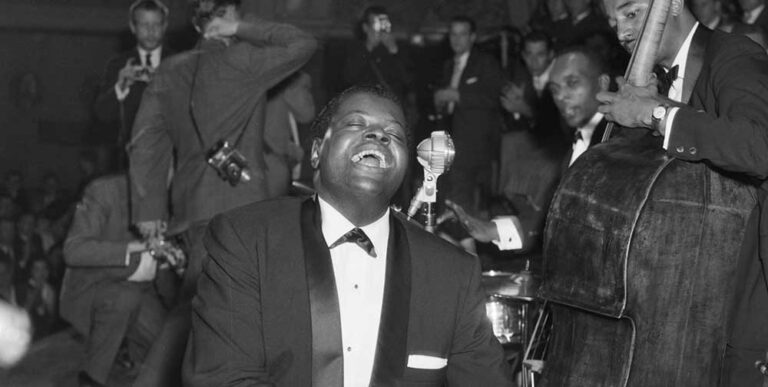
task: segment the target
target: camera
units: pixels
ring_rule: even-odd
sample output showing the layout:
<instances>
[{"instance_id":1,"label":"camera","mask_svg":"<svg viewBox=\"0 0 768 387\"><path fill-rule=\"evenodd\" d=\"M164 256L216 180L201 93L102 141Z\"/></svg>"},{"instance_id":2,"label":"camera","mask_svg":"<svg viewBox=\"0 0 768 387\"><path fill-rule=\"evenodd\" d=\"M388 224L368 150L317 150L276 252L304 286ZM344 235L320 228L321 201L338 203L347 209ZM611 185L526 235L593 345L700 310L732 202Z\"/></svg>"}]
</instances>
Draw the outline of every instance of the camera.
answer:
<instances>
[{"instance_id":1,"label":"camera","mask_svg":"<svg viewBox=\"0 0 768 387\"><path fill-rule=\"evenodd\" d=\"M392 25L389 18L385 13L381 15L375 15L373 22L373 30L376 32L383 32L390 33Z\"/></svg>"},{"instance_id":2,"label":"camera","mask_svg":"<svg viewBox=\"0 0 768 387\"><path fill-rule=\"evenodd\" d=\"M249 181L251 178L248 168L247 161L243 155L233 147L226 140L221 140L213 147L209 151L207 155L207 162L218 174L222 179L235 187L240 181Z\"/></svg>"}]
</instances>

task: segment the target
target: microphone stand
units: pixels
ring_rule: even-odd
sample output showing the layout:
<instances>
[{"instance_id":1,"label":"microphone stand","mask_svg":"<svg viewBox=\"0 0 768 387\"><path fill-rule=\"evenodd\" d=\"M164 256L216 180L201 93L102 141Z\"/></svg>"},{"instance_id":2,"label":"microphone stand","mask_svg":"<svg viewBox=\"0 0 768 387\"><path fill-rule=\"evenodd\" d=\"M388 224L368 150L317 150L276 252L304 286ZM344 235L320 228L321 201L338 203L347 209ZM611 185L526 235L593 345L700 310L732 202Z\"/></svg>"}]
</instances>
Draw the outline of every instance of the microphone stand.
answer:
<instances>
[{"instance_id":1,"label":"microphone stand","mask_svg":"<svg viewBox=\"0 0 768 387\"><path fill-rule=\"evenodd\" d=\"M425 207L424 213L425 219L425 229L429 232L434 232L436 224L436 215L437 189L436 185L438 177L449 170L455 155L455 149L450 135L443 131L434 131L429 138L422 141L417 147L417 159L424 168L424 182L412 200L407 213L409 221L418 212L421 207Z\"/></svg>"}]
</instances>

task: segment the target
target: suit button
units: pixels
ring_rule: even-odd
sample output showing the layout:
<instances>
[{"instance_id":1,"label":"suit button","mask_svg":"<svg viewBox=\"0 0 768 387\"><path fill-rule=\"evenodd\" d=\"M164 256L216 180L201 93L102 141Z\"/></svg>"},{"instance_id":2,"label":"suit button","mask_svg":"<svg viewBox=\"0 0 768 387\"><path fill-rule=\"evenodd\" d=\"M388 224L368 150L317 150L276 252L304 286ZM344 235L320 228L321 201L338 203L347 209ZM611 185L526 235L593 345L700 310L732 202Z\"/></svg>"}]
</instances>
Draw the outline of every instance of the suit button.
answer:
<instances>
[{"instance_id":1,"label":"suit button","mask_svg":"<svg viewBox=\"0 0 768 387\"><path fill-rule=\"evenodd\" d=\"M697 148L693 147L689 148L689 153L693 155L695 155L697 152Z\"/></svg>"},{"instance_id":2,"label":"suit button","mask_svg":"<svg viewBox=\"0 0 768 387\"><path fill-rule=\"evenodd\" d=\"M676 151L679 153L683 153L684 151L684 147L682 146L678 146L677 148L676 146Z\"/></svg>"}]
</instances>

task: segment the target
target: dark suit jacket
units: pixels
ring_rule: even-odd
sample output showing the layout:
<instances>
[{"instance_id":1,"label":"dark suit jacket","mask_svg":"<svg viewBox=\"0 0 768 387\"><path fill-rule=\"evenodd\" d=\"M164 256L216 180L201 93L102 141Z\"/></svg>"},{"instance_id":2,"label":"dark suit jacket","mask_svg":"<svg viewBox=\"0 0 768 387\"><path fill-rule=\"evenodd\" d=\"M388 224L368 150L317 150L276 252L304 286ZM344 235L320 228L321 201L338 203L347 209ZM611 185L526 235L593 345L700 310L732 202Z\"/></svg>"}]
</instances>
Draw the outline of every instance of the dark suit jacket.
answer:
<instances>
[{"instance_id":1,"label":"dark suit jacket","mask_svg":"<svg viewBox=\"0 0 768 387\"><path fill-rule=\"evenodd\" d=\"M128 191L128 181L124 174L97 179L86 188L82 200L78 203L74 218L64 245L63 253L67 267L63 281L60 299L60 311L63 318L68 321L81 333L86 335L90 332L92 302L100 284L107 283L124 282L138 267L138 259L134 259L126 266L125 255L128 242L137 238L129 230Z\"/></svg>"},{"instance_id":2,"label":"dark suit jacket","mask_svg":"<svg viewBox=\"0 0 768 387\"><path fill-rule=\"evenodd\" d=\"M238 31L241 40L229 46L217 41L203 41L199 48L163 61L145 92L134 126L130 152L132 222L167 219L169 212L167 175L172 164L175 168L171 188L172 213L169 224L171 230L182 231L195 222L208 220L216 214L268 197L264 173L263 135L267 90L298 69L310 58L317 44L312 36L292 26L247 17L252 23L242 23ZM218 141L226 138L247 159L252 179L233 187L219 177L214 169L206 164L206 154Z\"/></svg>"},{"instance_id":3,"label":"dark suit jacket","mask_svg":"<svg viewBox=\"0 0 768 387\"><path fill-rule=\"evenodd\" d=\"M589 148L601 143L604 134L608 123L605 118L597 124L590 140ZM573 154L573 150L571 146L568 150L564 158L561 170L563 173L567 170L569 166L570 160ZM575 130L571 129L572 133ZM579 159L578 159L573 162L575 162Z\"/></svg>"},{"instance_id":4,"label":"dark suit jacket","mask_svg":"<svg viewBox=\"0 0 768 387\"><path fill-rule=\"evenodd\" d=\"M746 37L709 30L701 26L694 36L687 62L701 69L697 78L686 69L686 78L683 90L691 94L689 106L681 107L674 119L669 139L667 152L670 156L689 161L704 162L715 168L755 180L761 187L758 197L758 206L753 210L741 254L739 276L736 280L738 301L730 346L754 348L763 353L768 347L768 313L765 277L763 272L768 254L768 58L763 49ZM751 385L758 382L754 380L736 385Z\"/></svg>"},{"instance_id":5,"label":"dark suit jacket","mask_svg":"<svg viewBox=\"0 0 768 387\"><path fill-rule=\"evenodd\" d=\"M194 301L193 326L185 361L185 386L237 385L308 386L339 386L342 382L342 348L338 304L330 255L320 227L319 212L313 199L284 198L250 205L217 217L211 223L205 241L210 256L198 285L198 294ZM485 314L484 296L480 288L479 261L407 222L400 215L390 217L390 232L383 306L371 386L438 386L448 384L458 386L490 386L513 385L507 377L500 346L493 335ZM448 358L448 366L439 370L410 369L405 366L411 353Z\"/></svg>"},{"instance_id":6,"label":"dark suit jacket","mask_svg":"<svg viewBox=\"0 0 768 387\"><path fill-rule=\"evenodd\" d=\"M498 156L500 132L502 125L501 105L499 100L505 77L498 62L492 57L473 48L470 53L459 83L460 102L456 105L450 119L451 133L455 145L456 153L453 165L453 169L465 165L487 165ZM440 84L444 87L449 87L454 65L453 58L444 63L443 72L443 79Z\"/></svg>"},{"instance_id":7,"label":"dark suit jacket","mask_svg":"<svg viewBox=\"0 0 768 387\"><path fill-rule=\"evenodd\" d=\"M130 138L130 133L142 96L147 84L143 82L137 82L132 85L129 93L123 102L124 114L124 121L120 122L120 105L115 92L115 88L120 70L124 67L130 59L134 59L134 63L138 65L141 61L138 50L135 48L119 54L109 60L103 74L99 90L99 94L93 104L93 112L98 121L114 131L109 139L120 147L124 147ZM161 55L162 60L174 53L166 47L162 48Z\"/></svg>"}]
</instances>

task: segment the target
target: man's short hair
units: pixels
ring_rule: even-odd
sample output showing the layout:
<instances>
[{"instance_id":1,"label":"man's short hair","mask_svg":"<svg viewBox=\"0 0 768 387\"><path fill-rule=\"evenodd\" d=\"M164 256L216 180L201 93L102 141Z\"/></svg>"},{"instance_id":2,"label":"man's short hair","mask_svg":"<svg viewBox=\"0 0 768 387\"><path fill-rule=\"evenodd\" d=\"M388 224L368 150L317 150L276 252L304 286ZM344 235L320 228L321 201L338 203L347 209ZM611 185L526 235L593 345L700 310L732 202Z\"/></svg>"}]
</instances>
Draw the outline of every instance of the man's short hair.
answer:
<instances>
[{"instance_id":1,"label":"man's short hair","mask_svg":"<svg viewBox=\"0 0 768 387\"><path fill-rule=\"evenodd\" d=\"M202 30L213 17L216 11L223 7L232 6L239 8L241 4L241 0L192 0L193 15L192 20L193 24Z\"/></svg>"},{"instance_id":2,"label":"man's short hair","mask_svg":"<svg viewBox=\"0 0 768 387\"><path fill-rule=\"evenodd\" d=\"M471 33L475 33L477 27L476 23L473 19L468 16L464 15L459 15L452 17L450 20L450 24L459 23L464 23L469 25Z\"/></svg>"},{"instance_id":3,"label":"man's short hair","mask_svg":"<svg viewBox=\"0 0 768 387\"><path fill-rule=\"evenodd\" d=\"M564 48L557 53L556 58L570 54L580 54L586 58L591 69L595 70L598 76L602 74L610 74L608 66L602 56L587 46L581 45L572 45Z\"/></svg>"},{"instance_id":4,"label":"man's short hair","mask_svg":"<svg viewBox=\"0 0 768 387\"><path fill-rule=\"evenodd\" d=\"M544 42L548 50L550 50L553 48L553 43L552 39L550 35L543 31L534 31L525 35L522 39L522 47L524 48L526 44L531 43L535 43Z\"/></svg>"},{"instance_id":5,"label":"man's short hair","mask_svg":"<svg viewBox=\"0 0 768 387\"><path fill-rule=\"evenodd\" d=\"M389 100L399 107L405 113L403 105L398 96L389 89L381 85L362 84L358 84L350 87L335 96L324 106L311 125L311 132L316 139L322 139L329 127L333 116L337 113L340 106L347 98L355 94L363 93L370 94ZM412 135L410 130L407 126L407 122L403 122L406 135L407 146L410 150L413 140Z\"/></svg>"},{"instance_id":6,"label":"man's short hair","mask_svg":"<svg viewBox=\"0 0 768 387\"><path fill-rule=\"evenodd\" d=\"M137 11L141 10L158 12L163 16L163 20L166 22L169 14L169 9L161 1L157 0L137 0L132 3L129 9L129 19L131 23L135 23L135 15Z\"/></svg>"},{"instance_id":7,"label":"man's short hair","mask_svg":"<svg viewBox=\"0 0 768 387\"><path fill-rule=\"evenodd\" d=\"M366 8L363 12L361 21L366 24L372 16L381 15L390 15L385 7L376 5L373 5Z\"/></svg>"}]
</instances>

